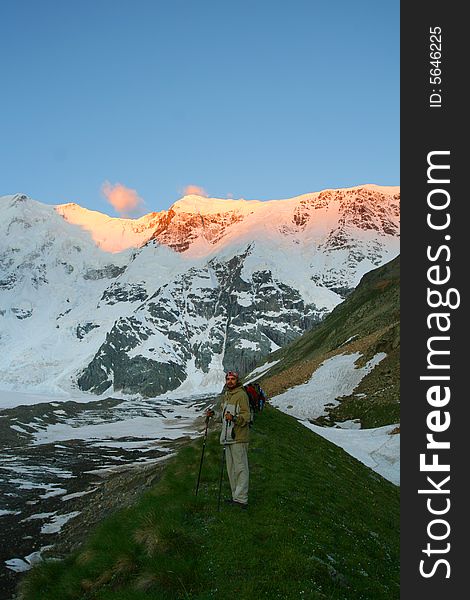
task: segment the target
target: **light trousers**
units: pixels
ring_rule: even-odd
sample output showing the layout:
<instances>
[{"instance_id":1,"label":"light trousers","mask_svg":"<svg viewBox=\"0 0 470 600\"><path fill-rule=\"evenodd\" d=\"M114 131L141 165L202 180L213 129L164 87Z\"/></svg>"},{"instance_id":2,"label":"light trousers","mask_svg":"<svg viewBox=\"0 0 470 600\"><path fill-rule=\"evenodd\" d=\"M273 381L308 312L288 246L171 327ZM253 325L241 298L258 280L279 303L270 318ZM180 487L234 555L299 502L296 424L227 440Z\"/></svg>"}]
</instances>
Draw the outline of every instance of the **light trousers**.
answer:
<instances>
[{"instance_id":1,"label":"light trousers","mask_svg":"<svg viewBox=\"0 0 470 600\"><path fill-rule=\"evenodd\" d=\"M232 493L232 500L245 504L248 503L249 474L248 457L248 443L234 443L226 445L226 463L228 475Z\"/></svg>"}]
</instances>

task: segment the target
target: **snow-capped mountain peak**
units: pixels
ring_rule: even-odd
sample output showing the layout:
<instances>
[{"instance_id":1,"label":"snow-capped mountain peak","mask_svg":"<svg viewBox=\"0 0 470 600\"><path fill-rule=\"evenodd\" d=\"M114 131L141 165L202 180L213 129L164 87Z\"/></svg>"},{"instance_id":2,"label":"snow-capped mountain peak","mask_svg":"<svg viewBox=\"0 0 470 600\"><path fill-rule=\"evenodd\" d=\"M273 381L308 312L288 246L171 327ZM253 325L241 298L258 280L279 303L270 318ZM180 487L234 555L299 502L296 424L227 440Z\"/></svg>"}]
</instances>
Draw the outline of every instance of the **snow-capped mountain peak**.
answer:
<instances>
[{"instance_id":1,"label":"snow-capped mountain peak","mask_svg":"<svg viewBox=\"0 0 470 600\"><path fill-rule=\"evenodd\" d=\"M222 214L229 212L236 212L242 214L247 214L251 212L261 205L263 205L263 201L255 200L211 198L192 194L181 198L174 203L170 208L176 213L183 213L207 215Z\"/></svg>"},{"instance_id":2,"label":"snow-capped mountain peak","mask_svg":"<svg viewBox=\"0 0 470 600\"><path fill-rule=\"evenodd\" d=\"M268 353L294 339L325 316L355 287L364 273L394 258L399 252L399 188L367 185L348 189L326 190L283 200L262 201L222 199L188 195L175 202L167 211L151 213L137 219L114 218L72 203L49 207L22 195L0 197L0 325L0 387L39 390L79 385L82 389L101 393L109 388L155 396L183 386L218 390L226 365L248 371Z\"/></svg>"},{"instance_id":3,"label":"snow-capped mountain peak","mask_svg":"<svg viewBox=\"0 0 470 600\"><path fill-rule=\"evenodd\" d=\"M113 253L120 252L129 248L137 248L143 245L152 235L158 227L162 218L164 219L166 212L155 212L147 214L137 219L113 217L84 208L74 203L69 203L55 206L55 210L69 223L79 226L90 234L92 239L102 250Z\"/></svg>"}]
</instances>

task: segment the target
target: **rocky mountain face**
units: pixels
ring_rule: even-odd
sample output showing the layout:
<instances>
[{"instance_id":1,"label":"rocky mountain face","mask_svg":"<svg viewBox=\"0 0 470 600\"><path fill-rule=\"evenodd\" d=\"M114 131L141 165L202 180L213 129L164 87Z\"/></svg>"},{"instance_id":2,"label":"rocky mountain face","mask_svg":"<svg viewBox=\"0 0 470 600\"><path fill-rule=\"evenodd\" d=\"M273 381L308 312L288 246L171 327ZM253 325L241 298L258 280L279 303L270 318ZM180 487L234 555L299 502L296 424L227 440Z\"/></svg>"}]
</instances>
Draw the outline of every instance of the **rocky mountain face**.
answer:
<instances>
[{"instance_id":1,"label":"rocky mountain face","mask_svg":"<svg viewBox=\"0 0 470 600\"><path fill-rule=\"evenodd\" d=\"M98 394L116 391L152 396L173 393L191 394L219 390L225 368L235 368L246 374L268 354L293 341L319 322L352 291L364 274L399 254L399 189L368 185L344 190L328 190L285 200L262 201L226 200L187 195L167 210L135 219L114 219L72 204L49 207L22 195L0 197L1 222L0 229L0 386L7 389L27 389L42 392L77 389Z\"/></svg>"},{"instance_id":2,"label":"rocky mountain face","mask_svg":"<svg viewBox=\"0 0 470 600\"><path fill-rule=\"evenodd\" d=\"M143 301L132 315L117 319L96 355L79 377L78 382L82 389L102 393L112 382L115 388L131 393L137 390L146 395L155 396L181 385L187 377L189 364L196 371L206 374L213 368L221 369L215 357L223 357L223 369L234 364L243 372L247 372L268 353L292 340L318 321L323 311L313 304L307 304L297 291L274 278L270 271L255 272L247 281L241 275L245 260L250 252L249 247L245 252L225 262L213 259L201 268L194 267L158 289ZM108 303L116 300L116 295L110 296L107 289L104 295Z\"/></svg>"},{"instance_id":3,"label":"rocky mountain face","mask_svg":"<svg viewBox=\"0 0 470 600\"><path fill-rule=\"evenodd\" d=\"M382 358L370 372L362 378L352 392L336 398L338 404L326 406L326 414L310 421L320 425L330 425L353 420L360 422L362 428L378 427L400 422L400 256L364 275L356 289L316 327L300 336L293 342L267 356L265 360L266 368L258 367L261 385L270 396L276 396L288 389L306 382L326 363L337 357L348 355L358 355L355 365L358 370L381 353Z\"/></svg>"}]
</instances>

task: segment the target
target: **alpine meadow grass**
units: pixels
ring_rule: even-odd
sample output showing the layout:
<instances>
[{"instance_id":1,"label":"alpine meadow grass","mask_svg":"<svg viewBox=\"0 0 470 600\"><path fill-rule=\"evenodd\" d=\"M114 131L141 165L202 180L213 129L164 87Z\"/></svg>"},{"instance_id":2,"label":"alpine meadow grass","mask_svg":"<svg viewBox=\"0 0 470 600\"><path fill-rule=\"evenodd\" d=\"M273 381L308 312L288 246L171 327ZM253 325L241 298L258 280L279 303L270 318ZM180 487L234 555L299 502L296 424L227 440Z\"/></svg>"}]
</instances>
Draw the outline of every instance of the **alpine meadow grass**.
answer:
<instances>
[{"instance_id":1,"label":"alpine meadow grass","mask_svg":"<svg viewBox=\"0 0 470 600\"><path fill-rule=\"evenodd\" d=\"M116 513L93 531L80 550L62 561L47 560L25 575L20 586L21 600L163 600L192 598L196 600L237 598L241 600L277 599L392 600L399 598L399 489L331 443L316 435L292 418L268 406L256 418L252 428L249 453L250 473L250 494L248 511L223 503L219 512L217 506L221 452L217 431L212 431L208 437L198 497L195 492L202 442L201 438L187 445L169 460L162 479L133 506ZM223 498L229 497L229 486L224 473Z\"/></svg>"}]
</instances>

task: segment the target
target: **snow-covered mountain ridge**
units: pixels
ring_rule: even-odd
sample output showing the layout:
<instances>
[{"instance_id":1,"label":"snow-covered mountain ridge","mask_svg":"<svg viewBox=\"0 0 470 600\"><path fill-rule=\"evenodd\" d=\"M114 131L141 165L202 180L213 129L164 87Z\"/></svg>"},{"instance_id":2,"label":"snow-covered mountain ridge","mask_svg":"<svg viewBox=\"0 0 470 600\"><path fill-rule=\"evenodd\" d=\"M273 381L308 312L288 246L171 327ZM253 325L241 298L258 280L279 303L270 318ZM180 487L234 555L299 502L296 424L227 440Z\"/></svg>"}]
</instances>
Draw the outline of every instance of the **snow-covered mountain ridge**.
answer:
<instances>
[{"instance_id":1,"label":"snow-covered mountain ridge","mask_svg":"<svg viewBox=\"0 0 470 600\"><path fill-rule=\"evenodd\" d=\"M83 390L101 393L117 390L153 396L174 391L183 394L219 390L223 368L235 366L246 372L268 353L296 338L334 308L367 271L390 260L399 253L399 188L367 185L354 188L322 191L284 200L263 201L229 200L186 195L167 210L134 219L117 219L71 204L47 206L22 195L0 197L0 329L0 386L5 389L62 390L78 385Z\"/></svg>"},{"instance_id":2,"label":"snow-covered mountain ridge","mask_svg":"<svg viewBox=\"0 0 470 600\"><path fill-rule=\"evenodd\" d=\"M203 239L213 246L233 230L237 239L244 233L253 238L253 231L266 234L273 229L285 234L297 234L309 225L319 232L331 225L355 225L363 229L375 229L379 232L395 234L397 230L399 188L369 185L359 187L306 194L289 199L268 201L219 199L193 195L185 196L172 205L168 211L153 212L136 219L113 218L98 212L89 210L72 203L55 206L55 210L70 223L81 226L104 251L118 252L131 247L139 247L152 238L179 251L186 251L196 239ZM213 249L209 246L205 249L209 252Z\"/></svg>"}]
</instances>

